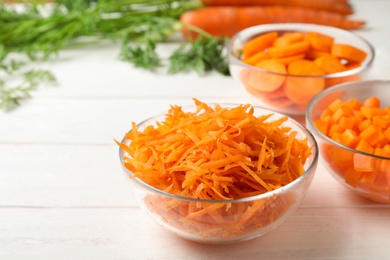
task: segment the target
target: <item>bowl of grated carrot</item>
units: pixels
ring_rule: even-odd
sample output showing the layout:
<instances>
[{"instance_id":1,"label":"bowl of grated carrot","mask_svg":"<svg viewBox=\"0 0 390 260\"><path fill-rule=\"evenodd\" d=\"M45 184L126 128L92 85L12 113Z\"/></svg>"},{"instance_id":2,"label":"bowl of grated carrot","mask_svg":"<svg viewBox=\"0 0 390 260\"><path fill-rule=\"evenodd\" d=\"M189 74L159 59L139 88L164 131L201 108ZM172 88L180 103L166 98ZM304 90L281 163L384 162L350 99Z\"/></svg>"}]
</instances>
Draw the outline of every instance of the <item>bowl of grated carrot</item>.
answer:
<instances>
[{"instance_id":1,"label":"bowl of grated carrot","mask_svg":"<svg viewBox=\"0 0 390 260\"><path fill-rule=\"evenodd\" d=\"M390 81L384 80L368 80L364 81L345 83L326 90L314 97L309 104L306 111L306 125L316 137L319 147L321 160L323 164L336 180L351 190L364 197L377 202L390 203Z\"/></svg>"},{"instance_id":2,"label":"bowl of grated carrot","mask_svg":"<svg viewBox=\"0 0 390 260\"><path fill-rule=\"evenodd\" d=\"M119 148L120 160L130 181L132 193L139 206L161 226L186 239L202 243L221 244L243 241L261 236L277 227L297 209L304 197L316 171L318 158L318 148L315 139L306 128L287 116L248 104L206 104L194 98L195 105L184 107L172 105L167 112L150 118L138 124L132 122L132 129L126 134L121 142L117 141Z\"/></svg>"},{"instance_id":3,"label":"bowl of grated carrot","mask_svg":"<svg viewBox=\"0 0 390 260\"><path fill-rule=\"evenodd\" d=\"M355 33L346 30L328 26L311 24L284 23L286 24L268 24L252 27L244 30L232 37L228 45L229 65L230 73L249 96L254 105L258 105L282 113L290 115L304 115L308 103L314 96L323 90L344 82L359 81L373 62L375 54L374 49L370 43Z\"/></svg>"}]
</instances>

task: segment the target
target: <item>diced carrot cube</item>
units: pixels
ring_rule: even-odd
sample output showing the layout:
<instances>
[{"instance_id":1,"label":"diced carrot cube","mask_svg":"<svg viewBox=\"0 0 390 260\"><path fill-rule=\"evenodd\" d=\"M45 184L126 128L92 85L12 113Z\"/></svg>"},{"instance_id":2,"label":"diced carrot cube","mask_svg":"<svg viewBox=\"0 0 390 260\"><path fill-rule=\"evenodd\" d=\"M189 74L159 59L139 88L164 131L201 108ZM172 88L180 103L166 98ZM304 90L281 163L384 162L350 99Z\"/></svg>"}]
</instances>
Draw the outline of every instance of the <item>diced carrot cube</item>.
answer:
<instances>
[{"instance_id":1,"label":"diced carrot cube","mask_svg":"<svg viewBox=\"0 0 390 260\"><path fill-rule=\"evenodd\" d=\"M355 153L354 156L353 161L354 159L354 170L358 172L370 172L374 171L374 162L373 157L357 153Z\"/></svg>"},{"instance_id":2,"label":"diced carrot cube","mask_svg":"<svg viewBox=\"0 0 390 260\"><path fill-rule=\"evenodd\" d=\"M388 127L383 133L385 138L389 141L390 141L390 127Z\"/></svg>"},{"instance_id":3,"label":"diced carrot cube","mask_svg":"<svg viewBox=\"0 0 390 260\"><path fill-rule=\"evenodd\" d=\"M356 171L352 168L351 168L347 170L345 174L345 182L351 186L353 187L357 187L359 180L360 180L361 172Z\"/></svg>"},{"instance_id":4,"label":"diced carrot cube","mask_svg":"<svg viewBox=\"0 0 390 260\"><path fill-rule=\"evenodd\" d=\"M329 121L319 120L318 120L314 122L314 124L320 132L321 132L325 135L327 135L328 134L329 124L330 126Z\"/></svg>"},{"instance_id":5,"label":"diced carrot cube","mask_svg":"<svg viewBox=\"0 0 390 260\"><path fill-rule=\"evenodd\" d=\"M353 148L355 147L359 140L358 136L354 131L350 129L346 129L340 136L341 143L349 147Z\"/></svg>"},{"instance_id":6,"label":"diced carrot cube","mask_svg":"<svg viewBox=\"0 0 390 260\"><path fill-rule=\"evenodd\" d=\"M378 97L374 96L372 96L363 101L363 106L367 108L380 108L381 103Z\"/></svg>"},{"instance_id":7,"label":"diced carrot cube","mask_svg":"<svg viewBox=\"0 0 390 260\"><path fill-rule=\"evenodd\" d=\"M374 149L373 148L372 146L363 139L362 140L361 139L355 149L359 151L360 151L368 153L372 153Z\"/></svg>"},{"instance_id":8,"label":"diced carrot cube","mask_svg":"<svg viewBox=\"0 0 390 260\"><path fill-rule=\"evenodd\" d=\"M372 125L371 122L371 120L367 119L362 121L361 121L358 126L359 131L362 131L367 128L371 125Z\"/></svg>"},{"instance_id":9,"label":"diced carrot cube","mask_svg":"<svg viewBox=\"0 0 390 260\"><path fill-rule=\"evenodd\" d=\"M341 107L342 103L343 102L339 99L337 99L333 101L328 107L328 109L332 111L333 112L334 112L339 108Z\"/></svg>"},{"instance_id":10,"label":"diced carrot cube","mask_svg":"<svg viewBox=\"0 0 390 260\"><path fill-rule=\"evenodd\" d=\"M384 111L382 109L378 108L369 108L362 106L364 107L360 107L362 108L360 109L362 113L365 117L370 119L374 117L375 116L384 115Z\"/></svg>"},{"instance_id":11,"label":"diced carrot cube","mask_svg":"<svg viewBox=\"0 0 390 260\"><path fill-rule=\"evenodd\" d=\"M374 116L372 119L372 123L373 125L378 127L382 129L386 129L388 126L390 121L390 117L388 116Z\"/></svg>"},{"instance_id":12,"label":"diced carrot cube","mask_svg":"<svg viewBox=\"0 0 390 260\"><path fill-rule=\"evenodd\" d=\"M355 125L355 118L353 117L341 117L339 121L340 125L346 129L353 129Z\"/></svg>"}]
</instances>

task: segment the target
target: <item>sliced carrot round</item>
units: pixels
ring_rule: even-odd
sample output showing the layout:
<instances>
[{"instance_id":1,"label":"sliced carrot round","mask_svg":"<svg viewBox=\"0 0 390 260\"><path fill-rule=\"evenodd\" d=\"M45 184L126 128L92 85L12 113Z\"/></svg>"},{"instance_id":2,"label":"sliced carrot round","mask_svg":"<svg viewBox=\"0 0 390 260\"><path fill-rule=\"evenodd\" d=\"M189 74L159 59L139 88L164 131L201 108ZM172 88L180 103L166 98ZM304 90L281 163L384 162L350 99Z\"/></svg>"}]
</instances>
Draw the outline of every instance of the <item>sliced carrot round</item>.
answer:
<instances>
[{"instance_id":1,"label":"sliced carrot round","mask_svg":"<svg viewBox=\"0 0 390 260\"><path fill-rule=\"evenodd\" d=\"M242 60L243 62L252 66L254 66L261 61L266 59L269 58L269 53L264 51L260 51L260 52L254 54L248 57L244 57Z\"/></svg>"},{"instance_id":2,"label":"sliced carrot round","mask_svg":"<svg viewBox=\"0 0 390 260\"><path fill-rule=\"evenodd\" d=\"M337 58L331 55L323 55L314 60L314 63L325 71L326 74L330 74L340 72L347 70L346 69L345 65L341 63L341 61Z\"/></svg>"},{"instance_id":3,"label":"sliced carrot round","mask_svg":"<svg viewBox=\"0 0 390 260\"><path fill-rule=\"evenodd\" d=\"M297 103L302 105L306 105L315 95L324 89L325 85L325 79L320 77L309 77L312 76L316 76L325 75L324 70L317 66L313 61L305 60L299 60L291 63L288 67L288 74L295 75L297 76L287 76L284 86L285 93L288 98Z\"/></svg>"},{"instance_id":4,"label":"sliced carrot round","mask_svg":"<svg viewBox=\"0 0 390 260\"><path fill-rule=\"evenodd\" d=\"M331 54L339 58L346 59L347 61L354 62L363 62L367 55L368 54L364 51L351 45L345 44L333 44L331 50Z\"/></svg>"},{"instance_id":5,"label":"sliced carrot round","mask_svg":"<svg viewBox=\"0 0 390 260\"><path fill-rule=\"evenodd\" d=\"M309 43L311 48L315 50L327 52L330 52L332 46L334 42L334 38L330 36L326 35L316 32L307 32L305 36L305 41L306 39Z\"/></svg>"},{"instance_id":6,"label":"sliced carrot round","mask_svg":"<svg viewBox=\"0 0 390 260\"><path fill-rule=\"evenodd\" d=\"M288 46L289 45L296 42L301 41L304 39L305 34L301 32L288 32L279 37L274 41L273 46L278 47Z\"/></svg>"},{"instance_id":7,"label":"sliced carrot round","mask_svg":"<svg viewBox=\"0 0 390 260\"><path fill-rule=\"evenodd\" d=\"M283 84L285 80L285 76L273 74L268 72L272 72L282 74L286 74L286 69L285 65L281 63L274 60L264 60L257 64L256 63L256 67L267 71L267 72L253 71L252 70L248 78L248 84L253 88L260 91L267 92L272 92L279 88Z\"/></svg>"},{"instance_id":8,"label":"sliced carrot round","mask_svg":"<svg viewBox=\"0 0 390 260\"><path fill-rule=\"evenodd\" d=\"M294 43L293 43L289 45L280 47L273 47L269 48L269 52L271 56L271 57L280 58L296 55L304 53L308 51L309 49L309 43L306 41L302 41Z\"/></svg>"},{"instance_id":9,"label":"sliced carrot round","mask_svg":"<svg viewBox=\"0 0 390 260\"><path fill-rule=\"evenodd\" d=\"M278 36L277 32L268 32L270 33L263 34L254 38L249 41L243 46L242 51L243 57L247 58L256 53L262 51L271 46Z\"/></svg>"}]
</instances>

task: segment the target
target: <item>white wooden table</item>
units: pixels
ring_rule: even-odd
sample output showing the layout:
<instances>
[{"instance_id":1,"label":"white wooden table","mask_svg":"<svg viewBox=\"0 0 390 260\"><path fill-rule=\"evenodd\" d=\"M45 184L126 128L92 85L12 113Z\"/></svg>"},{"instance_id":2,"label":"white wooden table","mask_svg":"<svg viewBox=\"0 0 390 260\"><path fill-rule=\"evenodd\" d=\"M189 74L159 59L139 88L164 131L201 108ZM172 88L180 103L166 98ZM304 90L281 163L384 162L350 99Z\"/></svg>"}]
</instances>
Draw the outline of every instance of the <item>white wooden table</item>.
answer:
<instances>
[{"instance_id":1,"label":"white wooden table","mask_svg":"<svg viewBox=\"0 0 390 260\"><path fill-rule=\"evenodd\" d=\"M9 113L0 112L0 259L274 259L390 259L390 205L377 204L361 198L340 185L320 166L304 202L293 215L274 231L257 239L237 244L221 246L199 244L181 239L165 230L150 220L137 206L130 193L127 177L122 171L118 156L118 148L113 139L120 139L129 128L132 121L138 122L150 116L167 110L170 104L191 105L193 96L205 102L223 102L248 103L247 97L230 78L215 73L201 78L194 73L173 75L149 72L133 68L130 64L118 60L119 45L111 43L103 43L82 49L62 51L57 58L45 64L58 78L59 86L39 88L23 106ZM371 42L377 51L373 68L364 77L368 79L390 79L390 0L354 0L353 4L358 18L368 21L366 28L356 32ZM176 45L167 44L158 48L162 54L168 53Z\"/></svg>"}]
</instances>

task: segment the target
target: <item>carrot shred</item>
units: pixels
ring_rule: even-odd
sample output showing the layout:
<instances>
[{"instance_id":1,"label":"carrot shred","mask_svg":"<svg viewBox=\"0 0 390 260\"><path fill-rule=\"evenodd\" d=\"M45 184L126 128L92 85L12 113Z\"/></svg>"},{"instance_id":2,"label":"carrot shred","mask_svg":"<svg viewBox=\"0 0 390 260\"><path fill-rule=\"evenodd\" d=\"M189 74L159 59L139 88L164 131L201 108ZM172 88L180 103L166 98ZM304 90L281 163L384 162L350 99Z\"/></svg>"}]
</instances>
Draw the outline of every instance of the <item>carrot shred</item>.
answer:
<instances>
[{"instance_id":1,"label":"carrot shred","mask_svg":"<svg viewBox=\"0 0 390 260\"><path fill-rule=\"evenodd\" d=\"M298 139L296 132L283 125L287 117L271 121L272 114L255 116L253 108L249 104L228 108L217 105L213 107L194 99L196 106L195 112L185 112L180 106L172 106L166 114L164 121L145 127L143 131L133 123L131 131L125 135L125 141L117 144L124 150L124 166L133 173L132 177L136 177L156 188L177 195L190 198L208 200L231 200L257 195L280 188L301 176L306 171L304 166L312 151L307 139ZM295 196L291 194L258 201L248 201L243 208L241 203L214 203L186 201L151 194L146 200L151 210L163 215L165 219L182 228L186 228L205 237L217 235L227 237L246 232L252 232L254 227L272 222L288 209L289 200L294 200ZM218 222L219 229L212 234L206 227ZM284 206L276 214L274 208L277 203ZM237 216L242 217L237 225Z\"/></svg>"},{"instance_id":2,"label":"carrot shred","mask_svg":"<svg viewBox=\"0 0 390 260\"><path fill-rule=\"evenodd\" d=\"M291 160L301 160L298 154L294 153L296 145L304 151L311 150L306 143L297 142L294 132L290 133L282 125L286 118L271 122L266 121L271 115L254 116L250 105L241 105L237 107L228 109L217 106L214 109L196 100L197 112L183 112L180 107L174 106L168 111L165 122L161 122L155 127L150 125L142 132L133 124L132 131L126 134L126 140L131 142L127 145L118 143L123 150L128 154L125 158L125 166L133 170L134 175L151 185L164 191L167 187L159 187L160 183L169 187L172 183L172 176L176 176L175 181L181 181L182 188L178 190L172 190L178 185L173 185L171 192L178 195L193 197L191 192L203 183L204 193L211 194L213 199L245 197L244 191L233 193L228 189L243 177L234 176L238 173L243 173L252 182L260 184L267 190L272 190L269 185L259 177L263 171L273 169L275 174L286 174L284 183L279 183L279 178L272 180L271 175L267 176L270 184L283 186L300 176L304 171L291 168L287 173ZM208 188L213 179L211 187L218 186L213 192ZM250 188L246 187L247 191L254 192ZM295 176L288 176L293 172ZM219 187L225 185L224 190ZM181 178L176 177L181 174Z\"/></svg>"}]
</instances>

